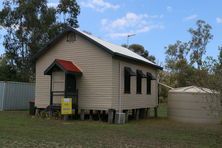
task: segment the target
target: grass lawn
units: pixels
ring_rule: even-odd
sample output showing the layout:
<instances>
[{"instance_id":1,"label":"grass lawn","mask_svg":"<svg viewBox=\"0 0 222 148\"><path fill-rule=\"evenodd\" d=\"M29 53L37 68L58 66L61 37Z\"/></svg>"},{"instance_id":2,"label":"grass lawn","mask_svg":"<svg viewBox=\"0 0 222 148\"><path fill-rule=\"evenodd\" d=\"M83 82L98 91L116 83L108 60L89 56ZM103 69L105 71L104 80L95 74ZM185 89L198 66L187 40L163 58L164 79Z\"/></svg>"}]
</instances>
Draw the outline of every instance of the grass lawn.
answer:
<instances>
[{"instance_id":1,"label":"grass lawn","mask_svg":"<svg viewBox=\"0 0 222 148\"><path fill-rule=\"evenodd\" d=\"M71 121L51 120L35 118L36 117L30 117L26 111L10 111L0 112L0 147L202 147L222 147L222 125L203 125L179 123L168 120L163 116L166 116L166 110L163 105L159 110L161 118L155 119L149 119L137 121L131 121L124 125L113 125L102 122L94 121Z\"/></svg>"}]
</instances>

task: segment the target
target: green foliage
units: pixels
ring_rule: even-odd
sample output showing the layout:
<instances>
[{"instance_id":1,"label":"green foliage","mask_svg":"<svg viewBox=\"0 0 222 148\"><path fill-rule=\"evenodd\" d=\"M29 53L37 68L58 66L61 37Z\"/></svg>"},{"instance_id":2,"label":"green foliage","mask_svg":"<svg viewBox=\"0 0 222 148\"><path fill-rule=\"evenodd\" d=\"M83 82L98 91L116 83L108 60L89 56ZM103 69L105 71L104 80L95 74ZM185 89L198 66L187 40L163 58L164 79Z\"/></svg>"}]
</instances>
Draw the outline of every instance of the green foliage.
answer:
<instances>
[{"instance_id":1,"label":"green foliage","mask_svg":"<svg viewBox=\"0 0 222 148\"><path fill-rule=\"evenodd\" d=\"M178 40L175 44L171 44L167 47L166 48L166 67L170 74L174 79L174 81L177 83L172 84L166 83L174 87L180 87L185 86L192 85L192 81L194 72L194 68L193 66L189 64L189 62L187 58L188 55L190 50L189 47L189 45L190 44L179 41Z\"/></svg>"},{"instance_id":2,"label":"green foliage","mask_svg":"<svg viewBox=\"0 0 222 148\"><path fill-rule=\"evenodd\" d=\"M199 20L196 22L197 28L195 29L191 28L190 27L189 32L192 36L192 38L190 42L190 48L192 52L190 55L190 59L193 65L193 63L196 63L198 68L199 69L200 69L203 63L203 59L202 61L203 56L206 52L206 47L210 40L213 39L213 36L210 31L211 31L212 27L204 21L203 20Z\"/></svg>"},{"instance_id":3,"label":"green foliage","mask_svg":"<svg viewBox=\"0 0 222 148\"><path fill-rule=\"evenodd\" d=\"M180 69L181 65L186 65L188 64L187 57L189 51L188 44L189 43L184 43L180 41L178 41L174 44L170 44L168 47L164 47L166 48L166 68L174 72L178 71Z\"/></svg>"},{"instance_id":4,"label":"green foliage","mask_svg":"<svg viewBox=\"0 0 222 148\"><path fill-rule=\"evenodd\" d=\"M189 32L191 35L191 40L187 42L178 41L174 44L170 44L170 45L166 47L166 68L171 77L172 77L176 80L173 84L173 87L182 87L191 85L204 86L205 86L207 79L206 79L208 76L210 71L212 72L215 61L212 57L206 57L206 59L202 59L206 53L206 49L207 45L209 42L213 37L213 35L211 35L211 26L204 21L200 20L198 20L196 24L198 28L194 29L190 27ZM172 87L172 84L167 84L171 85Z\"/></svg>"},{"instance_id":5,"label":"green foliage","mask_svg":"<svg viewBox=\"0 0 222 148\"><path fill-rule=\"evenodd\" d=\"M217 91L220 92L221 96L221 105L222 103L222 49L220 45L219 50L219 54L218 59L216 62L214 59L214 63L212 62L210 62L214 64L210 64L213 66L209 67L212 69L209 78L208 86L212 89Z\"/></svg>"},{"instance_id":6,"label":"green foliage","mask_svg":"<svg viewBox=\"0 0 222 148\"><path fill-rule=\"evenodd\" d=\"M16 77L21 81L32 81L34 74L34 66L31 60L38 50L42 48L52 39L68 25L74 27L78 27L77 17L81 10L75 0L60 0L59 5L55 8L47 6L47 0L10 0L4 0L3 3L3 8L0 12L0 23L8 33L4 36L4 40L3 44L5 48L5 52L7 60L6 64L10 66L16 73ZM63 22L59 21L62 15L66 17ZM10 80L15 80L14 77Z\"/></svg>"},{"instance_id":7,"label":"green foliage","mask_svg":"<svg viewBox=\"0 0 222 148\"><path fill-rule=\"evenodd\" d=\"M138 44L131 44L133 45L129 45L129 49L139 54L140 55L142 55L145 51L145 49L142 45Z\"/></svg>"},{"instance_id":8,"label":"green foliage","mask_svg":"<svg viewBox=\"0 0 222 148\"><path fill-rule=\"evenodd\" d=\"M155 56L149 54L148 50L145 49L142 45L138 44L130 44L128 48L138 54L151 61L155 63L156 58L155 57ZM122 46L127 48L127 45L122 45Z\"/></svg>"},{"instance_id":9,"label":"green foliage","mask_svg":"<svg viewBox=\"0 0 222 148\"><path fill-rule=\"evenodd\" d=\"M60 14L63 14L64 20L64 22L67 22L70 26L75 28L79 27L78 25L78 21L76 16L78 16L80 12L80 8L76 1L77 0L60 0L60 2L58 6L57 12Z\"/></svg>"},{"instance_id":10,"label":"green foliage","mask_svg":"<svg viewBox=\"0 0 222 148\"><path fill-rule=\"evenodd\" d=\"M219 62L219 65L222 65L222 46L219 46L218 50L219 48L219 54L218 58Z\"/></svg>"},{"instance_id":11,"label":"green foliage","mask_svg":"<svg viewBox=\"0 0 222 148\"><path fill-rule=\"evenodd\" d=\"M162 72L169 74L161 79L162 82L169 85L173 87L183 87L193 85L209 88L218 92L222 95L222 47L219 47L219 54L218 59L214 59L213 57L205 56L206 52L206 47L210 40L212 40L213 36L210 31L211 31L212 27L204 21L198 19L197 23L197 29L189 28L189 32L191 35L191 40L187 42L178 41L174 44L170 44L170 45L166 47L166 66L167 72ZM164 93L167 93L167 90L163 90ZM161 95L165 96L168 94L163 94Z\"/></svg>"},{"instance_id":12,"label":"green foliage","mask_svg":"<svg viewBox=\"0 0 222 148\"><path fill-rule=\"evenodd\" d=\"M7 60L5 56L2 56L0 62L0 81L8 81L12 79L15 80L17 79L16 75L16 71L14 71L14 70L11 66L7 64Z\"/></svg>"},{"instance_id":13,"label":"green foliage","mask_svg":"<svg viewBox=\"0 0 222 148\"><path fill-rule=\"evenodd\" d=\"M165 84L171 85L171 87L173 87L176 85L174 84L176 81L175 77L171 76L170 73L165 72L167 71L160 71L159 74L159 81ZM168 94L169 88L165 87L166 86L159 85L159 95L163 98L162 102L166 102L166 100L168 96Z\"/></svg>"},{"instance_id":14,"label":"green foliage","mask_svg":"<svg viewBox=\"0 0 222 148\"><path fill-rule=\"evenodd\" d=\"M123 44L120 46L127 48L128 48L128 45L127 44Z\"/></svg>"}]
</instances>

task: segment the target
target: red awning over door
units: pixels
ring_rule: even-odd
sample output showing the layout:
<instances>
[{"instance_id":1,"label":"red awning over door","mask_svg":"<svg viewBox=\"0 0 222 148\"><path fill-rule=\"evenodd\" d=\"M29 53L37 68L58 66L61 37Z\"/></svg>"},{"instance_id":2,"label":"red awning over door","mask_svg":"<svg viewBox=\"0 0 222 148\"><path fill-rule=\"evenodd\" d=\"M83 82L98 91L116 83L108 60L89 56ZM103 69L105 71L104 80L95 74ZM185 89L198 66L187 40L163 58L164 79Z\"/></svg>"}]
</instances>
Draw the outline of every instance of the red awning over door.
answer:
<instances>
[{"instance_id":1,"label":"red awning over door","mask_svg":"<svg viewBox=\"0 0 222 148\"><path fill-rule=\"evenodd\" d=\"M56 59L44 72L45 75L51 75L52 72L55 67L56 67L67 73L79 74L82 75L82 73L79 67L74 64L70 61L58 59Z\"/></svg>"}]
</instances>

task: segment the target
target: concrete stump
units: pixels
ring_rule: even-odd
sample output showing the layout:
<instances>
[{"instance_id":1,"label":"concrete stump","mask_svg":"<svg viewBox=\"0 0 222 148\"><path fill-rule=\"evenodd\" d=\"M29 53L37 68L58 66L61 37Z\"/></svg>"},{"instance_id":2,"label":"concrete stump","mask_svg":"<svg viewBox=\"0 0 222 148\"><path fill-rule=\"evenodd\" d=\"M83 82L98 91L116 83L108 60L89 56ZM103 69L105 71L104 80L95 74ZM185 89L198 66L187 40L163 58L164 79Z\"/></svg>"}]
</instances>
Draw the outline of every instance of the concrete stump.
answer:
<instances>
[{"instance_id":1,"label":"concrete stump","mask_svg":"<svg viewBox=\"0 0 222 148\"><path fill-rule=\"evenodd\" d=\"M130 111L126 110L124 111L125 115L125 122L127 123L128 122L129 112Z\"/></svg>"},{"instance_id":2,"label":"concrete stump","mask_svg":"<svg viewBox=\"0 0 222 148\"><path fill-rule=\"evenodd\" d=\"M140 118L143 119L145 118L145 109L143 108L144 109L140 109Z\"/></svg>"},{"instance_id":3,"label":"concrete stump","mask_svg":"<svg viewBox=\"0 0 222 148\"><path fill-rule=\"evenodd\" d=\"M150 116L150 108L147 108L146 113L146 117L149 118Z\"/></svg>"},{"instance_id":4,"label":"concrete stump","mask_svg":"<svg viewBox=\"0 0 222 148\"><path fill-rule=\"evenodd\" d=\"M154 117L157 118L158 116L158 107L155 107L154 110Z\"/></svg>"},{"instance_id":5,"label":"concrete stump","mask_svg":"<svg viewBox=\"0 0 222 148\"><path fill-rule=\"evenodd\" d=\"M132 109L132 115L133 119L136 119L136 110L134 109Z\"/></svg>"},{"instance_id":6,"label":"concrete stump","mask_svg":"<svg viewBox=\"0 0 222 148\"><path fill-rule=\"evenodd\" d=\"M68 115L64 115L63 118L63 120L67 121L69 118L69 116Z\"/></svg>"},{"instance_id":7,"label":"concrete stump","mask_svg":"<svg viewBox=\"0 0 222 148\"><path fill-rule=\"evenodd\" d=\"M102 111L102 120L104 121L106 117L106 111L104 111L106 110Z\"/></svg>"},{"instance_id":8,"label":"concrete stump","mask_svg":"<svg viewBox=\"0 0 222 148\"><path fill-rule=\"evenodd\" d=\"M93 110L90 110L89 116L89 120L93 120Z\"/></svg>"},{"instance_id":9,"label":"concrete stump","mask_svg":"<svg viewBox=\"0 0 222 148\"><path fill-rule=\"evenodd\" d=\"M98 116L98 120L101 121L101 111L99 109L97 112Z\"/></svg>"},{"instance_id":10,"label":"concrete stump","mask_svg":"<svg viewBox=\"0 0 222 148\"><path fill-rule=\"evenodd\" d=\"M81 109L80 116L80 120L82 120L82 122L85 118L85 110L83 109Z\"/></svg>"},{"instance_id":11,"label":"concrete stump","mask_svg":"<svg viewBox=\"0 0 222 148\"><path fill-rule=\"evenodd\" d=\"M109 109L108 112L108 123L112 124L113 122L114 114L114 110L113 109Z\"/></svg>"},{"instance_id":12,"label":"concrete stump","mask_svg":"<svg viewBox=\"0 0 222 148\"><path fill-rule=\"evenodd\" d=\"M37 108L36 107L35 116L39 116L40 112L41 111Z\"/></svg>"},{"instance_id":13,"label":"concrete stump","mask_svg":"<svg viewBox=\"0 0 222 148\"><path fill-rule=\"evenodd\" d=\"M138 109L136 109L136 120L139 120L140 110Z\"/></svg>"},{"instance_id":14,"label":"concrete stump","mask_svg":"<svg viewBox=\"0 0 222 148\"><path fill-rule=\"evenodd\" d=\"M78 109L75 109L75 119L78 119Z\"/></svg>"}]
</instances>

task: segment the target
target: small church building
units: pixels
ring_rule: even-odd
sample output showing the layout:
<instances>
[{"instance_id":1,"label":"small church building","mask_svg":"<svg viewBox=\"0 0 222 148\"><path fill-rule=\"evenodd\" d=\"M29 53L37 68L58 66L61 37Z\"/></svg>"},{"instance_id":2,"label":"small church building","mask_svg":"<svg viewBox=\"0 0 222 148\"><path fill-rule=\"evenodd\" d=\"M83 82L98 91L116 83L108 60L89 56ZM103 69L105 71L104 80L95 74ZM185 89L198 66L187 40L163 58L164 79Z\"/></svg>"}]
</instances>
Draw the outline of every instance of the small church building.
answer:
<instances>
[{"instance_id":1,"label":"small church building","mask_svg":"<svg viewBox=\"0 0 222 148\"><path fill-rule=\"evenodd\" d=\"M150 108L158 108L158 79L157 75L158 71L163 69L154 63L128 49L105 41L92 35L70 27L69 27L54 39L44 48L37 53L34 58L36 65L36 81L35 102L36 108L43 109L48 107L59 106L61 107L61 98L72 98L73 110L80 111L80 115L83 120L86 114L93 114L94 111L108 115L108 122L124 123L128 118L129 114L133 114L136 118L143 117L148 112Z\"/></svg>"}]
</instances>

